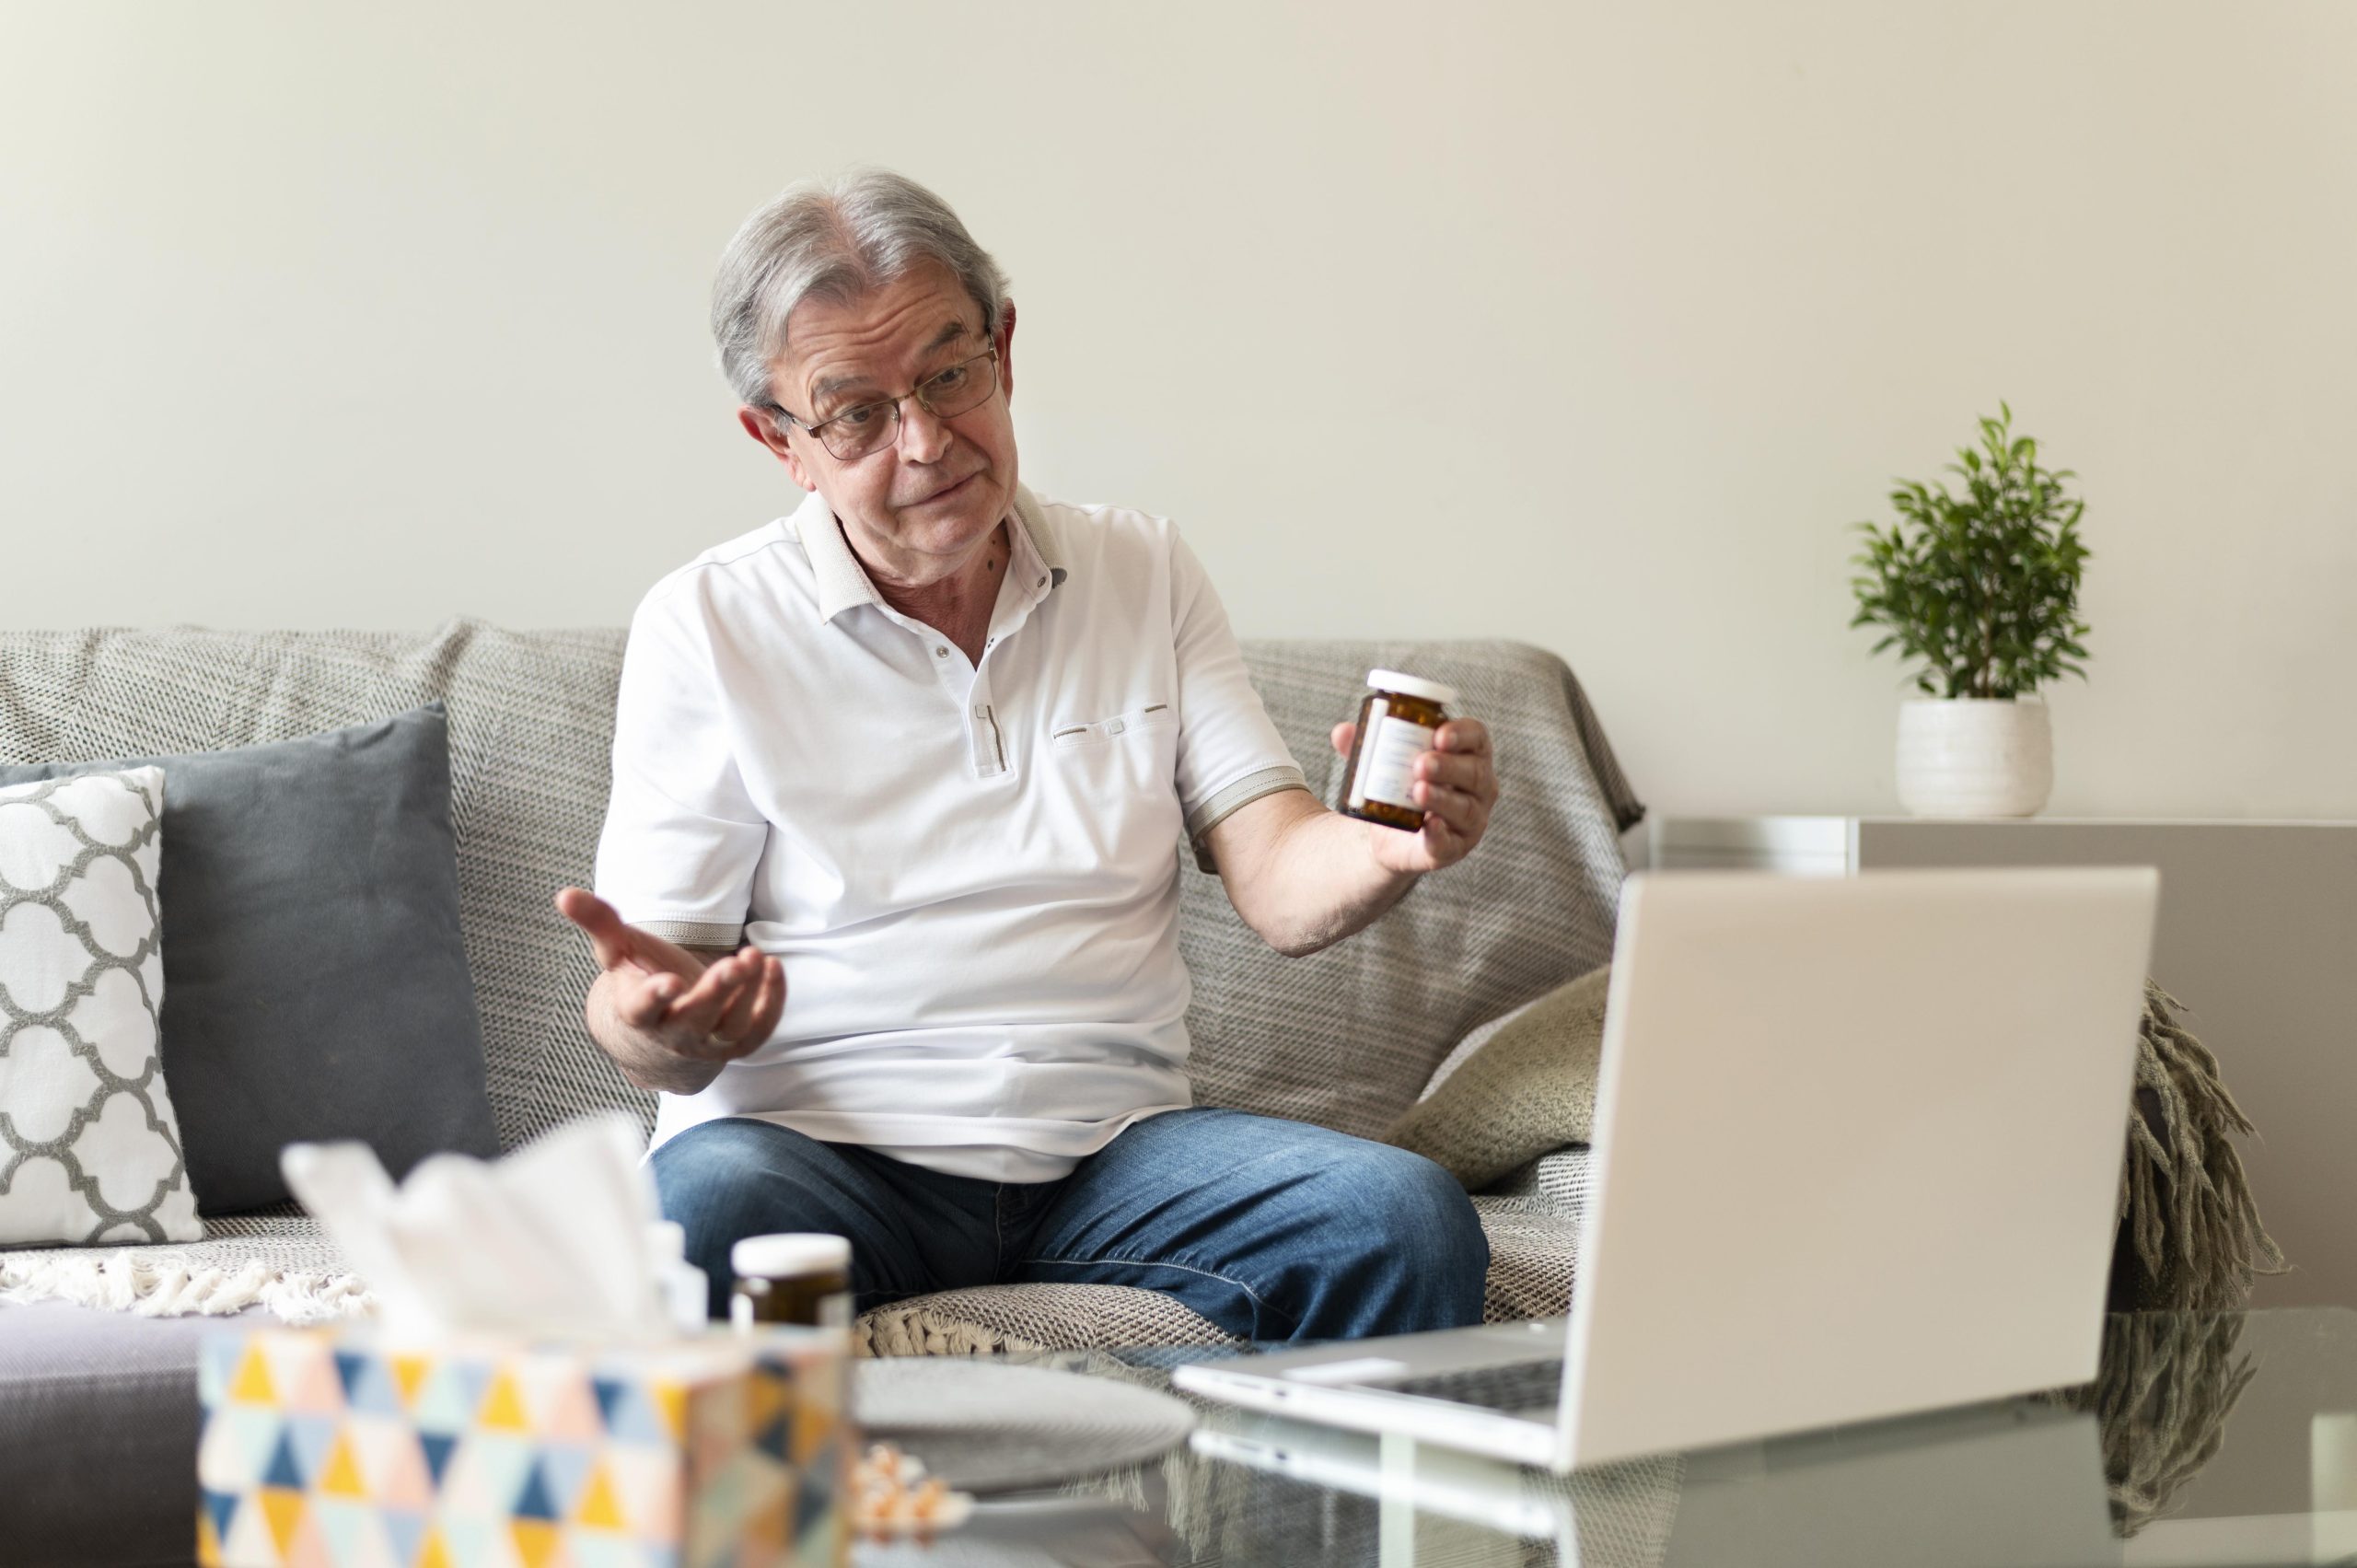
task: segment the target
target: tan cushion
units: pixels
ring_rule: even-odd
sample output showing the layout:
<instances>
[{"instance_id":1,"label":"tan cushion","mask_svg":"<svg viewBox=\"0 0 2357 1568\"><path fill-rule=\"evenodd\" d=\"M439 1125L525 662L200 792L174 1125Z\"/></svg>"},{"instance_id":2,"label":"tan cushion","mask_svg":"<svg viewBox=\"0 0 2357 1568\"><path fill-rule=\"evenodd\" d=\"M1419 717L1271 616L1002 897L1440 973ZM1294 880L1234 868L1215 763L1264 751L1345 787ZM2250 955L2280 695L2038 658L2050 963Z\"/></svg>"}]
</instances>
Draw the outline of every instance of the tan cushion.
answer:
<instances>
[{"instance_id":1,"label":"tan cushion","mask_svg":"<svg viewBox=\"0 0 2357 1568\"><path fill-rule=\"evenodd\" d=\"M1468 1039L1469 1051L1445 1063L1429 1093L1392 1124L1384 1140L1432 1158L1475 1191L1552 1149L1590 1140L1610 967L1604 966L1572 981L1502 1019L1484 1040Z\"/></svg>"}]
</instances>

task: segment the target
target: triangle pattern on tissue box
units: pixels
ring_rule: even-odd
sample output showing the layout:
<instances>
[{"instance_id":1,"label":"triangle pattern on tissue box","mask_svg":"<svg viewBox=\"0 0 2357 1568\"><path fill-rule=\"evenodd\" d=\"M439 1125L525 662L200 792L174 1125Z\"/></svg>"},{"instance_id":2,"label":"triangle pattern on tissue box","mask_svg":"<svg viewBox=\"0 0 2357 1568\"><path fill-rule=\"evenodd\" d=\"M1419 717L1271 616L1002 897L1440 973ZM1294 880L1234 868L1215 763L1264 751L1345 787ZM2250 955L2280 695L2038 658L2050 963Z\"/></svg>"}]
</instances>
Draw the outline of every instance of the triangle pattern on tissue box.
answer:
<instances>
[{"instance_id":1,"label":"triangle pattern on tissue box","mask_svg":"<svg viewBox=\"0 0 2357 1568\"><path fill-rule=\"evenodd\" d=\"M427 1527L424 1513L400 1508L380 1509L380 1515L394 1560L405 1568L419 1562Z\"/></svg>"},{"instance_id":2,"label":"triangle pattern on tissue box","mask_svg":"<svg viewBox=\"0 0 2357 1568\"><path fill-rule=\"evenodd\" d=\"M345 1429L345 1440L357 1463L362 1495L389 1508L423 1509L431 1503L433 1485L421 1437L398 1420L363 1415L351 1422Z\"/></svg>"},{"instance_id":3,"label":"triangle pattern on tissue box","mask_svg":"<svg viewBox=\"0 0 2357 1568\"><path fill-rule=\"evenodd\" d=\"M595 1444L577 1444L568 1441L545 1444L540 1454L541 1471L554 1512L552 1517L571 1520L579 1514L586 1487L598 1455Z\"/></svg>"},{"instance_id":4,"label":"triangle pattern on tissue box","mask_svg":"<svg viewBox=\"0 0 2357 1568\"><path fill-rule=\"evenodd\" d=\"M475 1424L491 1430L529 1433L532 1428L514 1376L505 1372L493 1376L475 1418Z\"/></svg>"},{"instance_id":5,"label":"triangle pattern on tissue box","mask_svg":"<svg viewBox=\"0 0 2357 1568\"><path fill-rule=\"evenodd\" d=\"M421 1451L428 1466L431 1482L436 1490L441 1486L447 1470L450 1458L459 1442L456 1434L421 1433L420 1437Z\"/></svg>"},{"instance_id":6,"label":"triangle pattern on tissue box","mask_svg":"<svg viewBox=\"0 0 2357 1568\"><path fill-rule=\"evenodd\" d=\"M490 1370L478 1362L449 1358L430 1369L412 1412L421 1430L443 1433L458 1433L468 1428L481 1404Z\"/></svg>"},{"instance_id":7,"label":"triangle pattern on tissue box","mask_svg":"<svg viewBox=\"0 0 2357 1568\"><path fill-rule=\"evenodd\" d=\"M231 1383L229 1398L238 1402L268 1405L276 1404L275 1387L270 1377L266 1360L260 1346L249 1340L238 1360L238 1369Z\"/></svg>"},{"instance_id":8,"label":"triangle pattern on tissue box","mask_svg":"<svg viewBox=\"0 0 2357 1568\"><path fill-rule=\"evenodd\" d=\"M743 1565L833 1560L841 1517L830 1509L848 1438L840 1420L840 1378L809 1386L798 1399L788 1353L764 1351L749 1371L712 1375L695 1359L523 1349L392 1355L332 1332L265 1330L206 1343L200 1386L207 1414L198 1456L200 1503L192 1527L201 1562L222 1568L683 1568L693 1559Z\"/></svg>"}]
</instances>

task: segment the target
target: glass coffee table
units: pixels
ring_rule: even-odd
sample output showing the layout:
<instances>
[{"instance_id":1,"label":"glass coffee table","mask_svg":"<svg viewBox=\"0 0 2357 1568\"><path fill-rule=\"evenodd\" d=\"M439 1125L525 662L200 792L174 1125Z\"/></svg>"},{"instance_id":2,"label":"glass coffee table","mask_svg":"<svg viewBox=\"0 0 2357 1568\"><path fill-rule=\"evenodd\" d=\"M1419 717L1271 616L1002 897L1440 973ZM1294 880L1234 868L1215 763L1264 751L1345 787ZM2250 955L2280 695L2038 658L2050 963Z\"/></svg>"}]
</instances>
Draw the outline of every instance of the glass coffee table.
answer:
<instances>
[{"instance_id":1,"label":"glass coffee table","mask_svg":"<svg viewBox=\"0 0 2357 1568\"><path fill-rule=\"evenodd\" d=\"M2357 1562L2357 1310L2330 1307L2196 1315L2141 1314L2107 1319L2103 1373L2097 1383L2042 1395L1553 1475L1395 1439L1342 1434L1191 1400L1202 1423L1190 1445L1153 1462L1071 1480L1051 1489L985 1496L967 1527L929 1545L860 1546L853 1560L864 1568L1179 1565L1581 1565L1585 1568L2014 1565L2061 1568ZM1139 1349L1008 1358L1167 1389L1172 1367L1252 1350Z\"/></svg>"}]
</instances>

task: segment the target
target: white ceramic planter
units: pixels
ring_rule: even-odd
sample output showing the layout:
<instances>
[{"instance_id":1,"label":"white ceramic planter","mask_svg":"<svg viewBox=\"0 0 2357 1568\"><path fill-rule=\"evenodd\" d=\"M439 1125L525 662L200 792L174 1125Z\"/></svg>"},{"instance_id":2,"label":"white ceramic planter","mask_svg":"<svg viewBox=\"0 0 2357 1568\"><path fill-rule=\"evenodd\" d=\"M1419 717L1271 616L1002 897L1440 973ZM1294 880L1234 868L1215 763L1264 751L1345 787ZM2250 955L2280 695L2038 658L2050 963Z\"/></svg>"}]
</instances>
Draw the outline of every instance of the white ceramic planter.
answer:
<instances>
[{"instance_id":1,"label":"white ceramic planter","mask_svg":"<svg viewBox=\"0 0 2357 1568\"><path fill-rule=\"evenodd\" d=\"M1954 817L2029 817L2043 808L2050 794L2052 779L2050 723L2047 704L2035 697L2016 699L1909 699L1900 707L1897 750L1897 785L1901 803L1911 815Z\"/></svg>"}]
</instances>

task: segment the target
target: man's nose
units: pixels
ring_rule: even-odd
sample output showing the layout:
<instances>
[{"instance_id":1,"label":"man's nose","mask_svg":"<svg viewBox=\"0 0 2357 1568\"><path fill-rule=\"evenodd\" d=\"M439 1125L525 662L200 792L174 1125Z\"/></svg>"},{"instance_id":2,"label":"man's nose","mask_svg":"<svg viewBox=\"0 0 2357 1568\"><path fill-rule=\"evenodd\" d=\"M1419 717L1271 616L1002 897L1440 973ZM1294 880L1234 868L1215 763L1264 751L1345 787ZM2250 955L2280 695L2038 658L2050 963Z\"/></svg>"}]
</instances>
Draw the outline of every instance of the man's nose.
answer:
<instances>
[{"instance_id":1,"label":"man's nose","mask_svg":"<svg viewBox=\"0 0 2357 1568\"><path fill-rule=\"evenodd\" d=\"M911 398L902 403L898 445L900 455L909 460L919 463L930 463L937 460L947 452L951 437L945 422Z\"/></svg>"}]
</instances>

